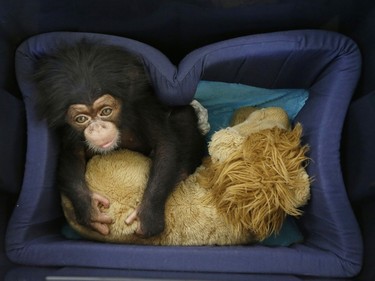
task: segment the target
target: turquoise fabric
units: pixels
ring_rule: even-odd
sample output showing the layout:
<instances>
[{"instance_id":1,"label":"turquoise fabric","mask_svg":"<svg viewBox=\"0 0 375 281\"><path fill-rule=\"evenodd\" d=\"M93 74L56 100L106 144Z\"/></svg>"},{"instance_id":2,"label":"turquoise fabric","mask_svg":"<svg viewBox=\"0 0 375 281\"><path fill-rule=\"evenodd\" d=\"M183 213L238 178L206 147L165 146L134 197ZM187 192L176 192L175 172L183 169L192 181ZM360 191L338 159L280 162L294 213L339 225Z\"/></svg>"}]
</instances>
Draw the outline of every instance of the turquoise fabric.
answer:
<instances>
[{"instance_id":1,"label":"turquoise fabric","mask_svg":"<svg viewBox=\"0 0 375 281\"><path fill-rule=\"evenodd\" d=\"M210 139L213 133L221 129L229 126L230 120L235 110L241 107L248 106L263 107L281 107L286 111L290 119L293 120L305 103L308 97L308 92L303 89L268 89L255 87L241 84L209 81L200 81L195 94L195 99L201 103L208 111L208 118L211 128L210 132L207 135L207 139Z\"/></svg>"}]
</instances>

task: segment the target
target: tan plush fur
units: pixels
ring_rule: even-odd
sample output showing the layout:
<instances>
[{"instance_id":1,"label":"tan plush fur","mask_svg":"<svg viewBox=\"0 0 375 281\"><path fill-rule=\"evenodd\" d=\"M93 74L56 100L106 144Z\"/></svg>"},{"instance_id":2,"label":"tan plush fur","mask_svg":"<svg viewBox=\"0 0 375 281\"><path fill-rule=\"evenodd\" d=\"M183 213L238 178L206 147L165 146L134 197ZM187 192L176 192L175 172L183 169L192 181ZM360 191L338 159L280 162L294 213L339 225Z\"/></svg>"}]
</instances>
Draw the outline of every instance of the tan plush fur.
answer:
<instances>
[{"instance_id":1,"label":"tan plush fur","mask_svg":"<svg viewBox=\"0 0 375 281\"><path fill-rule=\"evenodd\" d=\"M194 174L178 185L167 201L166 208L166 229L161 235L147 239L138 238L134 233L138 222L129 225L125 225L125 219L139 204L147 180L150 163L148 158L135 152L124 150L101 156L95 156L88 164L86 176L91 189L107 198L111 201L110 209L102 209L113 218L114 222L110 227L110 235L103 236L76 223L71 205L68 199L63 197L62 202L65 215L71 226L83 236L90 239L108 242L161 245L225 245L242 244L262 240L270 235L279 231L286 215L301 216L299 208L305 204L309 198L310 179L305 171L307 145L303 147L300 143L302 128L298 123L292 131L286 113L280 108L269 108L257 110L246 108L237 112L233 119L241 123L215 133L209 146L209 155Z\"/></svg>"}]
</instances>

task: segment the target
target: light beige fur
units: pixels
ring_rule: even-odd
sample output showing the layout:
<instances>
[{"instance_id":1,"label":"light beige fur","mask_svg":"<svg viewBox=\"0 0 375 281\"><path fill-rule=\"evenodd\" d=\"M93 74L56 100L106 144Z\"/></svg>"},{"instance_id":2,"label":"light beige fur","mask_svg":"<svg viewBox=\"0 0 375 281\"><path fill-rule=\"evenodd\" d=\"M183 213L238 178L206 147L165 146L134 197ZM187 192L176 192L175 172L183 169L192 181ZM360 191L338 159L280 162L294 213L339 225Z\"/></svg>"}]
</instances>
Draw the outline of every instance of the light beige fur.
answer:
<instances>
[{"instance_id":1,"label":"light beige fur","mask_svg":"<svg viewBox=\"0 0 375 281\"><path fill-rule=\"evenodd\" d=\"M300 207L307 203L309 196L310 180L304 168L307 160L305 153L309 147L300 145L302 126L298 124L291 130L287 114L280 108L269 108L257 110L246 108L237 112L233 120L241 123L215 133L209 145L209 155L195 173L178 185L166 203L166 229L160 236L147 239L138 238L134 233L138 222L126 226L125 220L134 210L139 203L148 178L150 159L138 153L127 150L118 151L107 155L96 156L88 163L86 177L90 187L94 191L110 199L110 207L102 210L115 220L110 227L110 235L103 236L76 223L70 200L62 196L62 203L65 215L70 225L85 238L107 242L161 245L224 245L243 244L262 240L279 231L287 214L297 217L301 215Z\"/></svg>"}]
</instances>

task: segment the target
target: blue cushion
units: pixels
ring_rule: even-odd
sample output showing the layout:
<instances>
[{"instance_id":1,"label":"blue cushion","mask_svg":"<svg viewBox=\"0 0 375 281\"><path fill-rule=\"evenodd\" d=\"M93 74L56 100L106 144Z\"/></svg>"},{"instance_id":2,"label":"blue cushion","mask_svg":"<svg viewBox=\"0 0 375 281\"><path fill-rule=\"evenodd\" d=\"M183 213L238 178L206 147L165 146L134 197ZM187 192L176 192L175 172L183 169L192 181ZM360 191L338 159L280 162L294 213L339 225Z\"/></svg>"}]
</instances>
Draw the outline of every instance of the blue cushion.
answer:
<instances>
[{"instance_id":1,"label":"blue cushion","mask_svg":"<svg viewBox=\"0 0 375 281\"><path fill-rule=\"evenodd\" d=\"M205 46L190 53L177 65L173 65L163 54L151 46L129 39L110 35L67 32L56 32L38 35L27 40L18 49L16 55L16 73L19 86L24 98L27 116L27 153L23 184L19 200L7 228L6 249L8 257L15 263L48 266L73 266L152 270L189 271L239 273L272 273L338 277L350 277L358 273L361 268L362 256L362 242L359 228L346 194L340 163L340 149L342 129L348 107L360 74L361 62L359 50L353 41L338 33L314 30L296 30L239 37ZM294 120L302 123L304 132L303 139L311 147L309 156L312 160L308 167L308 174L314 177L311 189L311 200L304 210L304 215L298 222L304 235L304 241L288 247L271 247L263 245L216 247L165 247L105 244L91 241L71 240L64 238L56 224L64 216L61 211L59 193L55 185L55 175L58 151L58 140L53 132L48 129L44 121L38 121L34 108L35 85L30 79L35 61L41 53L49 52L62 41L75 42L83 37L95 38L103 42L121 46L139 55L144 62L156 91L161 100L169 104L188 104L194 97L198 84L202 80L241 84L268 89L306 89L309 93L309 98Z\"/></svg>"},{"instance_id":2,"label":"blue cushion","mask_svg":"<svg viewBox=\"0 0 375 281\"><path fill-rule=\"evenodd\" d=\"M285 220L281 229L279 233L270 236L261 242L261 244L269 246L289 246L293 244L302 242L304 238L302 233L299 229L298 225L294 218L287 216Z\"/></svg>"}]
</instances>

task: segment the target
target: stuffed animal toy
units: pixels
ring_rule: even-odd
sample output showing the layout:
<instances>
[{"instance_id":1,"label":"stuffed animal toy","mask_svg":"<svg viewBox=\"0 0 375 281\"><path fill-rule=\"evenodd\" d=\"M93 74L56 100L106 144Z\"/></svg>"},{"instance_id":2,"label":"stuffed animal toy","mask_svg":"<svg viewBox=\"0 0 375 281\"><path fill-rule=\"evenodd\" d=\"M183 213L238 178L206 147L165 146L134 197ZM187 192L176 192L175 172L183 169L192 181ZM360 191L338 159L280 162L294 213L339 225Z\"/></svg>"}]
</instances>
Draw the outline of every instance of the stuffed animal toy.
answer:
<instances>
[{"instance_id":1,"label":"stuffed animal toy","mask_svg":"<svg viewBox=\"0 0 375 281\"><path fill-rule=\"evenodd\" d=\"M302 126L298 123L292 130L286 112L280 108L268 108L255 110L251 108L240 109L234 116L233 122L238 124L219 131L214 134L208 148L209 154L195 173L179 184L169 198L166 205L166 229L161 235L146 239L140 238L134 234L137 227L137 221L130 225L125 224L126 217L132 213L141 200L143 191L146 185L151 160L139 153L127 150L117 151L107 155L96 156L89 161L86 174L87 180L92 190L107 197L110 201L110 207L102 210L114 219L114 223L110 225L110 234L104 236L80 225L76 222L71 204L67 198L62 197L62 204L65 215L71 227L85 238L106 242L159 245L224 245L245 244L262 240L279 231L287 215L298 217L302 213L299 208L308 202L310 191L310 180L305 170L307 145L301 145Z\"/></svg>"}]
</instances>

